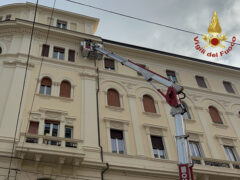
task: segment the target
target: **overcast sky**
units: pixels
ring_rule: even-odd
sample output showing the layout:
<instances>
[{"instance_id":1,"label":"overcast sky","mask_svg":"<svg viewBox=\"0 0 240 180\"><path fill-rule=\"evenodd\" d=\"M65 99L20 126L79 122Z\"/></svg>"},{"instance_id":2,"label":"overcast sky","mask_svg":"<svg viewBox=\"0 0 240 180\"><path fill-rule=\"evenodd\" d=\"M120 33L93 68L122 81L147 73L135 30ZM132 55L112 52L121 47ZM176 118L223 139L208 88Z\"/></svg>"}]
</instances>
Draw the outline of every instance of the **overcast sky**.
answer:
<instances>
[{"instance_id":1,"label":"overcast sky","mask_svg":"<svg viewBox=\"0 0 240 180\"><path fill-rule=\"evenodd\" d=\"M237 39L236 43L240 43L240 0L155 0L72 0L74 1L83 3L102 8L124 14L151 21L202 34L206 34L214 11L217 11L218 16L222 30L222 34L226 34L229 42L235 35ZM56 0L56 8L98 18L101 19L97 30L96 35L106 39L112 40L159 50L192 57L233 66L240 67L240 45L235 45L230 53L218 58L209 58L195 50L194 39L195 35L140 21L131 19L117 15L112 14L69 2L65 0ZM27 2L24 0L0 0L0 5L12 3L22 3ZM39 0L39 4L45 5L51 7L53 4L53 0ZM224 49L220 48L206 48L207 52L218 52ZM201 46L207 44L203 41L201 36L199 36ZM224 42L222 44L226 46L226 49L231 44ZM36 0L27 0L35 4Z\"/></svg>"}]
</instances>

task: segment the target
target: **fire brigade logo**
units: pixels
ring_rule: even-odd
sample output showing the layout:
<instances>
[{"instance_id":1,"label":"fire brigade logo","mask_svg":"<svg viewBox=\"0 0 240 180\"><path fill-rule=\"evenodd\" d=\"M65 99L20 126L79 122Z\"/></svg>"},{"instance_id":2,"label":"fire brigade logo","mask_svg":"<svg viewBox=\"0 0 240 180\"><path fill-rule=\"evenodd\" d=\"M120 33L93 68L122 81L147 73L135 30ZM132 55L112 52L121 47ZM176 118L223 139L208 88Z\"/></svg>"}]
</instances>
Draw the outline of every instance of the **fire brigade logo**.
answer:
<instances>
[{"instance_id":1,"label":"fire brigade logo","mask_svg":"<svg viewBox=\"0 0 240 180\"><path fill-rule=\"evenodd\" d=\"M198 36L197 35L194 39L195 43L195 49L199 51L200 53L205 54L209 57L220 57L224 55L224 54L228 54L232 49L232 48L235 44L236 38L235 36L232 37L232 41L227 49L226 48L222 43L226 41L227 39L226 34L221 34L222 30L220 25L216 11L215 11L212 18L211 22L208 28L208 34L204 34L202 39L207 43L202 48L199 44ZM206 52L206 49L210 47L214 49L218 47L220 47L221 51L217 52Z\"/></svg>"}]
</instances>

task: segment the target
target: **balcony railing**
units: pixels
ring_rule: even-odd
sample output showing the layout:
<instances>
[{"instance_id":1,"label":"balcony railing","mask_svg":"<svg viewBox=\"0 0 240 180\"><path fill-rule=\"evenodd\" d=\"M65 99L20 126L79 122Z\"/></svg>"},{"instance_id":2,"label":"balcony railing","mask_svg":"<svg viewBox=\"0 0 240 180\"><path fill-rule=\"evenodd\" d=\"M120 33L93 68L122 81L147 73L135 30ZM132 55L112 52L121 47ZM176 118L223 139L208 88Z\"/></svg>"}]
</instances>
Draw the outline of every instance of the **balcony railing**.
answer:
<instances>
[{"instance_id":1,"label":"balcony railing","mask_svg":"<svg viewBox=\"0 0 240 180\"><path fill-rule=\"evenodd\" d=\"M238 160L237 162L233 161L222 160L216 159L206 158L196 157L192 157L192 160L194 164L206 165L207 166L221 167L225 168L238 169L240 170L240 163Z\"/></svg>"},{"instance_id":2,"label":"balcony railing","mask_svg":"<svg viewBox=\"0 0 240 180\"><path fill-rule=\"evenodd\" d=\"M68 138L64 138L52 136L46 136L42 135L32 134L26 133L28 134L22 133L21 136L22 142L25 141L26 143L41 144L52 146L58 146L70 148L78 148L80 141L81 140L72 139ZM25 139L24 141L24 137L26 137Z\"/></svg>"}]
</instances>

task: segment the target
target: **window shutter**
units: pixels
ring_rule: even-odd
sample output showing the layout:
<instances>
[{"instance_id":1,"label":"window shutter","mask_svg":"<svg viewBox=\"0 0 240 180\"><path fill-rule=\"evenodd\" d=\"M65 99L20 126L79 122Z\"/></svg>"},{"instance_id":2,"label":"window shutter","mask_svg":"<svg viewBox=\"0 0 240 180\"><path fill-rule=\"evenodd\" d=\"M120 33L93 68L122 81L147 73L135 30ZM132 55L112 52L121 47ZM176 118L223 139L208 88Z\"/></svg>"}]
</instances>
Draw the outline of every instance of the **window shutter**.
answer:
<instances>
[{"instance_id":1,"label":"window shutter","mask_svg":"<svg viewBox=\"0 0 240 180\"><path fill-rule=\"evenodd\" d=\"M65 97L70 98L71 96L71 84L67 81L62 81L61 85L60 86L60 95L61 97Z\"/></svg>"},{"instance_id":2,"label":"window shutter","mask_svg":"<svg viewBox=\"0 0 240 180\"><path fill-rule=\"evenodd\" d=\"M52 84L51 78L50 80L48 77L44 77L41 82L41 85L46 86L51 86Z\"/></svg>"},{"instance_id":3,"label":"window shutter","mask_svg":"<svg viewBox=\"0 0 240 180\"><path fill-rule=\"evenodd\" d=\"M109 106L113 106L120 107L120 103L119 94L116 90L112 89L109 89L107 93L107 97L108 103Z\"/></svg>"},{"instance_id":4,"label":"window shutter","mask_svg":"<svg viewBox=\"0 0 240 180\"><path fill-rule=\"evenodd\" d=\"M114 70L115 68L114 64L114 60L106 58L104 60L104 64L106 69L110 69Z\"/></svg>"},{"instance_id":5,"label":"window shutter","mask_svg":"<svg viewBox=\"0 0 240 180\"><path fill-rule=\"evenodd\" d=\"M43 56L48 57L49 55L49 45L43 44L42 48L42 52L41 56Z\"/></svg>"},{"instance_id":6,"label":"window shutter","mask_svg":"<svg viewBox=\"0 0 240 180\"><path fill-rule=\"evenodd\" d=\"M220 116L218 111L215 107L211 106L209 108L209 112L212 120L214 123L223 124L223 123Z\"/></svg>"},{"instance_id":7,"label":"window shutter","mask_svg":"<svg viewBox=\"0 0 240 180\"><path fill-rule=\"evenodd\" d=\"M116 139L123 139L123 132L120 130L112 130L111 128L111 138Z\"/></svg>"},{"instance_id":8,"label":"window shutter","mask_svg":"<svg viewBox=\"0 0 240 180\"><path fill-rule=\"evenodd\" d=\"M207 86L205 82L204 77L196 76L195 76L197 83L199 87L207 88Z\"/></svg>"},{"instance_id":9,"label":"window shutter","mask_svg":"<svg viewBox=\"0 0 240 180\"><path fill-rule=\"evenodd\" d=\"M165 150L164 149L164 145L163 144L162 137L155 136L151 136L152 145L153 149Z\"/></svg>"},{"instance_id":10,"label":"window shutter","mask_svg":"<svg viewBox=\"0 0 240 180\"><path fill-rule=\"evenodd\" d=\"M69 50L68 59L68 61L74 62L75 60L75 51L73 50Z\"/></svg>"},{"instance_id":11,"label":"window shutter","mask_svg":"<svg viewBox=\"0 0 240 180\"><path fill-rule=\"evenodd\" d=\"M145 112L157 113L156 112L156 110L154 100L148 95L144 95L143 98L143 103Z\"/></svg>"},{"instance_id":12,"label":"window shutter","mask_svg":"<svg viewBox=\"0 0 240 180\"><path fill-rule=\"evenodd\" d=\"M38 132L39 122L30 122L28 133L33 134L38 134Z\"/></svg>"},{"instance_id":13,"label":"window shutter","mask_svg":"<svg viewBox=\"0 0 240 180\"><path fill-rule=\"evenodd\" d=\"M223 84L227 92L231 93L235 93L233 88L230 82L224 81L223 80Z\"/></svg>"}]
</instances>

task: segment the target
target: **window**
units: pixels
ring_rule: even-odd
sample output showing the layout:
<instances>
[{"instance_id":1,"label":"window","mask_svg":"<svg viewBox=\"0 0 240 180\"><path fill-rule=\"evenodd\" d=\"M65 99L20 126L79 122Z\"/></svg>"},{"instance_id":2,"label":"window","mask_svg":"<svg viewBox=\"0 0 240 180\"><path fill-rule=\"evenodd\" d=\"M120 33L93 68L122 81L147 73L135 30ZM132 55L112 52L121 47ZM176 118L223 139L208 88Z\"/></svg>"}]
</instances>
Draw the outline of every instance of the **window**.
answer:
<instances>
[{"instance_id":1,"label":"window","mask_svg":"<svg viewBox=\"0 0 240 180\"><path fill-rule=\"evenodd\" d=\"M107 92L107 101L109 106L111 106L120 107L120 103L119 94L115 89L109 89Z\"/></svg>"},{"instance_id":2,"label":"window","mask_svg":"<svg viewBox=\"0 0 240 180\"><path fill-rule=\"evenodd\" d=\"M235 153L234 147L228 146L224 146L225 152L227 156L229 161L237 161L237 157Z\"/></svg>"},{"instance_id":3,"label":"window","mask_svg":"<svg viewBox=\"0 0 240 180\"><path fill-rule=\"evenodd\" d=\"M65 80L61 82L60 89L60 95L61 97L65 97L70 98L71 96L71 84L67 81Z\"/></svg>"},{"instance_id":4,"label":"window","mask_svg":"<svg viewBox=\"0 0 240 180\"><path fill-rule=\"evenodd\" d=\"M45 44L43 44L42 49L42 51L41 56L48 57L49 55L49 45Z\"/></svg>"},{"instance_id":5,"label":"window","mask_svg":"<svg viewBox=\"0 0 240 180\"><path fill-rule=\"evenodd\" d=\"M57 137L58 135L59 127L59 123L60 122L56 121L45 120L45 122L44 135L48 135Z\"/></svg>"},{"instance_id":6,"label":"window","mask_svg":"<svg viewBox=\"0 0 240 180\"><path fill-rule=\"evenodd\" d=\"M10 14L6 16L5 20L7 21L11 19L11 15Z\"/></svg>"},{"instance_id":7,"label":"window","mask_svg":"<svg viewBox=\"0 0 240 180\"><path fill-rule=\"evenodd\" d=\"M104 68L107 69L111 70L115 70L115 64L113 59L105 58L104 59Z\"/></svg>"},{"instance_id":8,"label":"window","mask_svg":"<svg viewBox=\"0 0 240 180\"><path fill-rule=\"evenodd\" d=\"M30 122L29 127L28 133L33 134L38 134L38 132L39 122Z\"/></svg>"},{"instance_id":9,"label":"window","mask_svg":"<svg viewBox=\"0 0 240 180\"><path fill-rule=\"evenodd\" d=\"M143 98L143 104L145 112L157 113L156 112L156 110L154 101L152 97L148 95L144 95Z\"/></svg>"},{"instance_id":10,"label":"window","mask_svg":"<svg viewBox=\"0 0 240 180\"><path fill-rule=\"evenodd\" d=\"M191 117L189 109L186 103L184 102L182 102L183 105L186 110L187 111L183 114L183 118L186 119L191 119Z\"/></svg>"},{"instance_id":11,"label":"window","mask_svg":"<svg viewBox=\"0 0 240 180\"><path fill-rule=\"evenodd\" d=\"M178 82L175 71L167 70L166 69L166 74L169 80L170 80L174 82Z\"/></svg>"},{"instance_id":12,"label":"window","mask_svg":"<svg viewBox=\"0 0 240 180\"><path fill-rule=\"evenodd\" d=\"M211 106L209 106L209 111L211 118L213 122L219 124L223 124L223 123L220 116L218 111L215 107Z\"/></svg>"},{"instance_id":13,"label":"window","mask_svg":"<svg viewBox=\"0 0 240 180\"><path fill-rule=\"evenodd\" d=\"M140 63L136 64L143 68L146 68L146 65L142 64L138 64ZM142 76L142 74L138 72L136 73L140 76Z\"/></svg>"},{"instance_id":14,"label":"window","mask_svg":"<svg viewBox=\"0 0 240 180\"><path fill-rule=\"evenodd\" d=\"M235 94L234 90L232 86L231 82L223 81L223 86L224 84L225 89L228 93L232 93Z\"/></svg>"},{"instance_id":15,"label":"window","mask_svg":"<svg viewBox=\"0 0 240 180\"><path fill-rule=\"evenodd\" d=\"M68 57L68 61L74 62L75 60L75 51L73 50L69 50Z\"/></svg>"},{"instance_id":16,"label":"window","mask_svg":"<svg viewBox=\"0 0 240 180\"><path fill-rule=\"evenodd\" d=\"M151 140L152 144L153 152L155 158L160 158L165 159L166 157L164 146L163 142L162 137L156 136L151 136Z\"/></svg>"},{"instance_id":17,"label":"window","mask_svg":"<svg viewBox=\"0 0 240 180\"><path fill-rule=\"evenodd\" d=\"M112 151L113 153L124 154L125 150L124 142L123 133L121 130L114 130L112 129L110 130L111 136Z\"/></svg>"},{"instance_id":18,"label":"window","mask_svg":"<svg viewBox=\"0 0 240 180\"><path fill-rule=\"evenodd\" d=\"M2 15L1 17L0 15L0 21L4 20L3 19Z\"/></svg>"},{"instance_id":19,"label":"window","mask_svg":"<svg viewBox=\"0 0 240 180\"><path fill-rule=\"evenodd\" d=\"M67 127L66 125L65 130L65 138L73 138L73 127Z\"/></svg>"},{"instance_id":20,"label":"window","mask_svg":"<svg viewBox=\"0 0 240 180\"><path fill-rule=\"evenodd\" d=\"M40 93L40 94L51 95L51 90L52 82L50 78L46 77L45 77L41 80Z\"/></svg>"},{"instance_id":21,"label":"window","mask_svg":"<svg viewBox=\"0 0 240 180\"><path fill-rule=\"evenodd\" d=\"M189 144L191 155L191 156L200 157L202 156L200 150L199 143L198 142L190 141L189 140Z\"/></svg>"},{"instance_id":22,"label":"window","mask_svg":"<svg viewBox=\"0 0 240 180\"><path fill-rule=\"evenodd\" d=\"M65 53L65 49L63 48L54 47L53 56L53 58L57 59L64 60Z\"/></svg>"},{"instance_id":23,"label":"window","mask_svg":"<svg viewBox=\"0 0 240 180\"><path fill-rule=\"evenodd\" d=\"M67 22L63 21L57 20L57 27L63 29L67 29Z\"/></svg>"},{"instance_id":24,"label":"window","mask_svg":"<svg viewBox=\"0 0 240 180\"><path fill-rule=\"evenodd\" d=\"M198 86L203 88L207 88L207 86L205 82L204 77L199 76L195 76Z\"/></svg>"},{"instance_id":25,"label":"window","mask_svg":"<svg viewBox=\"0 0 240 180\"><path fill-rule=\"evenodd\" d=\"M0 54L2 54L2 48L0 46Z\"/></svg>"}]
</instances>

